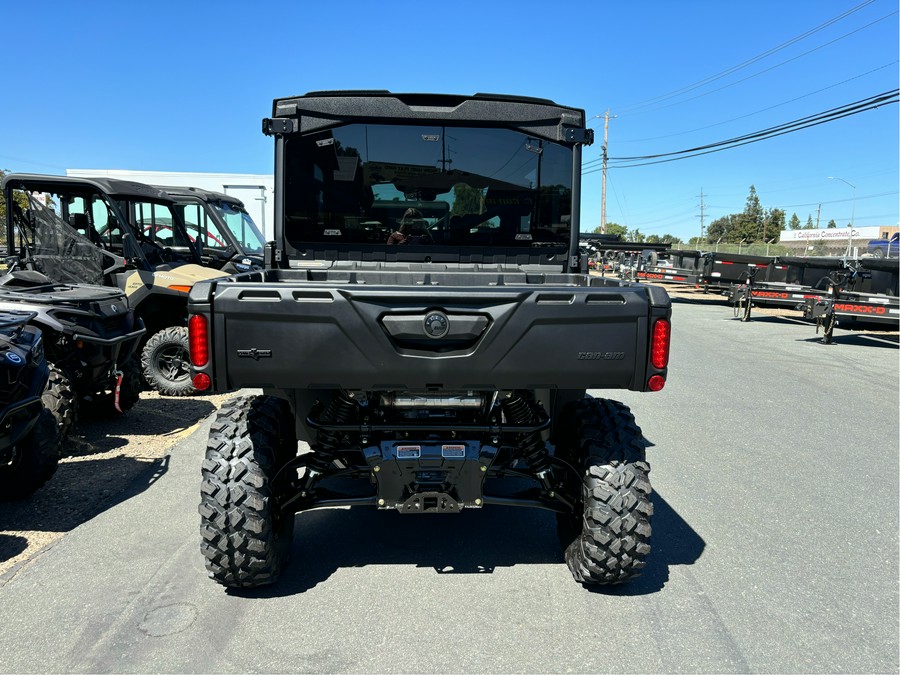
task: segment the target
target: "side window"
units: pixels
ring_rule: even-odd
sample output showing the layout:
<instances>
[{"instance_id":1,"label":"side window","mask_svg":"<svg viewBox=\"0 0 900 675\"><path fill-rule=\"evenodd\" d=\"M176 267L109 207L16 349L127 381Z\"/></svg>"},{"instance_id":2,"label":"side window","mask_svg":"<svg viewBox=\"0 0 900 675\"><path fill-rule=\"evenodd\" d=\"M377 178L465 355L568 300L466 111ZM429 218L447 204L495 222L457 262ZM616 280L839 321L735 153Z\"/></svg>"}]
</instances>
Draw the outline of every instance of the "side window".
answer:
<instances>
[{"instance_id":1,"label":"side window","mask_svg":"<svg viewBox=\"0 0 900 675\"><path fill-rule=\"evenodd\" d=\"M214 249L223 250L228 245L216 233L214 226L203 205L198 203L192 203L183 206L183 218L189 235L193 241L201 243L204 249Z\"/></svg>"},{"instance_id":2,"label":"side window","mask_svg":"<svg viewBox=\"0 0 900 675\"><path fill-rule=\"evenodd\" d=\"M87 215L86 202L85 198L80 196L65 197L65 216L68 224L83 236L88 237L89 235L88 229L90 226Z\"/></svg>"},{"instance_id":3,"label":"side window","mask_svg":"<svg viewBox=\"0 0 900 675\"><path fill-rule=\"evenodd\" d=\"M189 204L178 207L181 211L188 235L193 241L202 241L201 232L202 234L202 213L199 204Z\"/></svg>"},{"instance_id":4,"label":"side window","mask_svg":"<svg viewBox=\"0 0 900 675\"><path fill-rule=\"evenodd\" d=\"M91 205L91 215L94 229L97 234L101 243L111 250L120 250L122 243L122 234L121 227L117 219L110 209L107 203L101 198L95 195L92 200Z\"/></svg>"},{"instance_id":5,"label":"side window","mask_svg":"<svg viewBox=\"0 0 900 675\"><path fill-rule=\"evenodd\" d=\"M149 202L136 202L132 205L134 209L135 225L144 236L164 246L187 247L188 245L183 236L175 230L175 218L168 205Z\"/></svg>"}]
</instances>

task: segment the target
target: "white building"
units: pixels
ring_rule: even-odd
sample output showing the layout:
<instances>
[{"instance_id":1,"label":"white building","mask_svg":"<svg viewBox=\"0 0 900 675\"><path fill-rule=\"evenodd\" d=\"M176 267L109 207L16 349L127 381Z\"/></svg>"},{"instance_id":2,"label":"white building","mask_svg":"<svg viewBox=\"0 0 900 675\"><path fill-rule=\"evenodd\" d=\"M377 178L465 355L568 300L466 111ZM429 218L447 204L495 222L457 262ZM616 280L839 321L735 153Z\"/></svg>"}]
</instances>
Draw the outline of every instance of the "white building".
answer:
<instances>
[{"instance_id":1,"label":"white building","mask_svg":"<svg viewBox=\"0 0 900 675\"><path fill-rule=\"evenodd\" d=\"M154 185L168 186L193 187L224 193L239 198L244 204L246 209L265 236L266 241L274 239L274 176L269 174L196 173L97 169L67 169L66 175L72 177L107 177Z\"/></svg>"}]
</instances>

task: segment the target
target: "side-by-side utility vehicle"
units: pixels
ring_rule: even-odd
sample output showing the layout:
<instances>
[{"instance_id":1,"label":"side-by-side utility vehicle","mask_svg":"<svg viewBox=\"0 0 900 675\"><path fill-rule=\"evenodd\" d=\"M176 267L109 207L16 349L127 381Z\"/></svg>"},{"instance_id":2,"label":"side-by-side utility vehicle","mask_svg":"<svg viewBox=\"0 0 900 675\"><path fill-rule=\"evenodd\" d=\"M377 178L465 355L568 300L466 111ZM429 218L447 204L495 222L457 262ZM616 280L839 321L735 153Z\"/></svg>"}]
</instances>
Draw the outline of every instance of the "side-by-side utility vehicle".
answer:
<instances>
[{"instance_id":1,"label":"side-by-side utility vehicle","mask_svg":"<svg viewBox=\"0 0 900 675\"><path fill-rule=\"evenodd\" d=\"M659 391L667 378L671 305L664 289L591 276L579 251L581 148L593 140L583 111L540 99L493 95L459 96L368 92L317 92L274 101L274 114L262 126L275 140L275 241L266 246L264 269L194 285L188 306L193 383L200 389L262 388L262 395L240 397L224 405L213 424L202 469L201 514L202 550L210 577L229 587L250 587L274 582L287 562L295 514L314 508L363 505L404 514L451 514L497 505L534 507L556 512L569 568L578 582L600 584L623 582L639 573L649 553L651 504L645 441L628 407L613 400L586 396L586 389Z\"/></svg>"},{"instance_id":2,"label":"side-by-side utility vehicle","mask_svg":"<svg viewBox=\"0 0 900 675\"><path fill-rule=\"evenodd\" d=\"M175 201L173 208L183 220L190 240L198 245L204 265L232 274L261 268L263 263L262 256L265 241L262 234L246 210L242 201L230 195L194 187L159 186Z\"/></svg>"},{"instance_id":3,"label":"side-by-side utility vehicle","mask_svg":"<svg viewBox=\"0 0 900 675\"><path fill-rule=\"evenodd\" d=\"M108 178L79 178L25 174L8 174L1 183L8 204L17 198L28 203L17 226L21 233L18 247L9 249L22 268L40 272L54 282L112 285L123 291L137 318L143 321L146 331L139 345L142 371L149 385L165 395L186 395L194 392L189 371L186 314L188 292L195 281L224 276L223 272L203 266L202 241L192 241L171 197L163 190L139 183Z\"/></svg>"}]
</instances>

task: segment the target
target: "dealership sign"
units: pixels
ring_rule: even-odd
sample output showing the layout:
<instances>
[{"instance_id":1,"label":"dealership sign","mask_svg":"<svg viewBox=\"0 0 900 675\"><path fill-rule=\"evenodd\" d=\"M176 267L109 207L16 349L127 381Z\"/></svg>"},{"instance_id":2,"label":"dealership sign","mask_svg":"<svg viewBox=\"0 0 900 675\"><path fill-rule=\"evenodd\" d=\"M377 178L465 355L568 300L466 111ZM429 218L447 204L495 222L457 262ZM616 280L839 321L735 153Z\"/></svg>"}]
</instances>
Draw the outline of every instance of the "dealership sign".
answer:
<instances>
[{"instance_id":1,"label":"dealership sign","mask_svg":"<svg viewBox=\"0 0 900 675\"><path fill-rule=\"evenodd\" d=\"M877 225L872 227L812 229L804 230L790 230L782 231L780 237L780 242L803 241L845 240L854 239L875 239L880 236L881 230Z\"/></svg>"}]
</instances>

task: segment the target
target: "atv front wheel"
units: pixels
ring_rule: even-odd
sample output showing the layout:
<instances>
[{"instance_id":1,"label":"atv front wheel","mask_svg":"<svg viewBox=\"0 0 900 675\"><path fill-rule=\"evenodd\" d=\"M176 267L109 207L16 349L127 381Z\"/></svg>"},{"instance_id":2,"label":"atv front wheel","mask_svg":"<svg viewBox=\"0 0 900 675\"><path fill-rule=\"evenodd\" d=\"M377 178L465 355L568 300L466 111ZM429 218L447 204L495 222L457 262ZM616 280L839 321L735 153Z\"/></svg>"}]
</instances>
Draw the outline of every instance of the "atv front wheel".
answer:
<instances>
[{"instance_id":1,"label":"atv front wheel","mask_svg":"<svg viewBox=\"0 0 900 675\"><path fill-rule=\"evenodd\" d=\"M297 453L293 417L286 401L269 396L242 397L227 403L220 409L210 431L205 459L202 466L201 502L199 508L201 519L202 550L209 576L223 586L248 588L274 583L288 561L294 520L292 513L282 514L277 499L277 480L289 478L278 471Z\"/></svg>"},{"instance_id":2,"label":"atv front wheel","mask_svg":"<svg viewBox=\"0 0 900 675\"><path fill-rule=\"evenodd\" d=\"M29 434L16 446L11 462L0 466L0 501L21 500L31 495L48 481L56 471L60 457L58 425L54 416L48 409L43 409Z\"/></svg>"},{"instance_id":3,"label":"atv front wheel","mask_svg":"<svg viewBox=\"0 0 900 675\"><path fill-rule=\"evenodd\" d=\"M645 459L646 442L628 407L618 402L600 399L585 399L572 406L568 420L573 424L576 447L568 449L571 459L579 460L583 470L580 502L573 515L559 517L560 538L566 545L565 560L575 580L588 585L617 584L638 576L650 551L652 504L650 500L651 488L648 476L650 468Z\"/></svg>"},{"instance_id":4,"label":"atv front wheel","mask_svg":"<svg viewBox=\"0 0 900 675\"><path fill-rule=\"evenodd\" d=\"M119 401L119 406L121 413L115 408L115 379L111 383L111 391L93 395L90 400L81 400L82 412L87 408L94 416L107 417L114 416L125 413L133 407L139 399L140 393L143 388L144 380L140 362L136 356L131 356L121 367L123 378L120 388Z\"/></svg>"},{"instance_id":5,"label":"atv front wheel","mask_svg":"<svg viewBox=\"0 0 900 675\"><path fill-rule=\"evenodd\" d=\"M173 326L161 330L148 338L141 355L141 363L144 376L149 385L161 394L169 396L185 396L193 394L196 390L192 384L190 372L188 332L187 327Z\"/></svg>"},{"instance_id":6,"label":"atv front wheel","mask_svg":"<svg viewBox=\"0 0 900 675\"><path fill-rule=\"evenodd\" d=\"M66 373L53 364L48 362L49 377L42 396L42 401L44 408L50 411L56 422L59 438L63 441L68 435L76 420L78 412L78 399L71 385L70 380Z\"/></svg>"}]
</instances>

